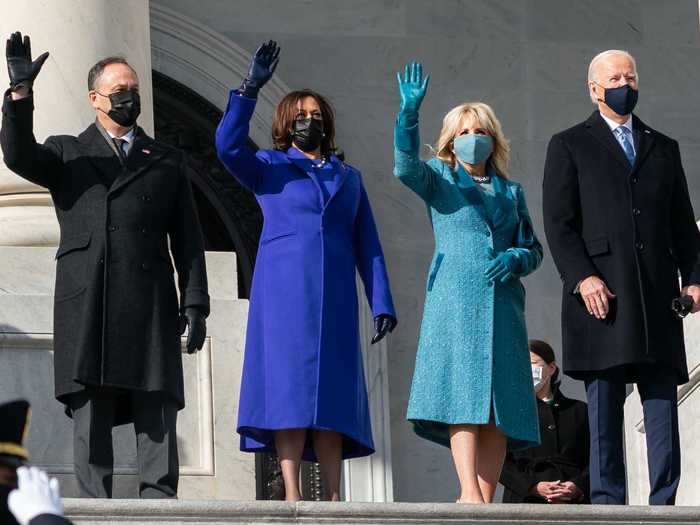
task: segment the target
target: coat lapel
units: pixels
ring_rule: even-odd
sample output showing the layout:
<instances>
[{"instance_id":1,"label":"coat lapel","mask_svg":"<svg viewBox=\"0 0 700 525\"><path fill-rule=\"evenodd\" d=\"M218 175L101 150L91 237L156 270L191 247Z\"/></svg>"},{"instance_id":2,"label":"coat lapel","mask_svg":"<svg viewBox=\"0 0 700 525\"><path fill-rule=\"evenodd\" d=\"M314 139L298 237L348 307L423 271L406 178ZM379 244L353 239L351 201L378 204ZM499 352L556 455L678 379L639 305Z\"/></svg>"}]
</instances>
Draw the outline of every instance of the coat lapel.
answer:
<instances>
[{"instance_id":1,"label":"coat lapel","mask_svg":"<svg viewBox=\"0 0 700 525\"><path fill-rule=\"evenodd\" d=\"M638 136L638 142L636 146L636 152L635 163L632 172L636 172L648 155L655 143L654 134L649 127L644 124L640 119L633 115L633 130Z\"/></svg>"},{"instance_id":2,"label":"coat lapel","mask_svg":"<svg viewBox=\"0 0 700 525\"><path fill-rule=\"evenodd\" d=\"M486 223L493 229L493 221L486 209L481 191L477 186L470 176L464 176L465 186L461 187L457 185L457 176L456 171L465 169L456 161L455 169L448 172L455 191L472 207L476 210Z\"/></svg>"},{"instance_id":3,"label":"coat lapel","mask_svg":"<svg viewBox=\"0 0 700 525\"><path fill-rule=\"evenodd\" d=\"M338 194L348 177L348 170L346 165L335 156L333 154L330 158L330 161L334 168L334 183L332 191L326 204L326 207L330 203L336 194Z\"/></svg>"},{"instance_id":4,"label":"coat lapel","mask_svg":"<svg viewBox=\"0 0 700 525\"><path fill-rule=\"evenodd\" d=\"M631 169L630 164L620 145L614 136L610 128L598 111L595 111L586 122L586 128L599 142L611 152L615 159L623 165L626 169Z\"/></svg>"},{"instance_id":5,"label":"coat lapel","mask_svg":"<svg viewBox=\"0 0 700 525\"><path fill-rule=\"evenodd\" d=\"M115 151L111 148L94 123L79 135L78 139L85 147L87 151L87 156L92 164L99 172L107 186L110 186L112 182L119 176L123 169L122 165Z\"/></svg>"},{"instance_id":6,"label":"coat lapel","mask_svg":"<svg viewBox=\"0 0 700 525\"><path fill-rule=\"evenodd\" d=\"M291 146L287 151L287 157L297 168L311 179L316 187L321 209L326 208L341 189L347 178L347 167L336 156L330 156L329 161L333 167L334 171L334 185L327 201L324 203L323 193L316 173L312 167L308 158L302 152Z\"/></svg>"},{"instance_id":7,"label":"coat lapel","mask_svg":"<svg viewBox=\"0 0 700 525\"><path fill-rule=\"evenodd\" d=\"M126 169L122 174L115 182L108 193L113 193L125 186L144 173L149 166L165 154L166 150L159 145L140 128L138 128L136 136L127 156L125 165Z\"/></svg>"}]
</instances>

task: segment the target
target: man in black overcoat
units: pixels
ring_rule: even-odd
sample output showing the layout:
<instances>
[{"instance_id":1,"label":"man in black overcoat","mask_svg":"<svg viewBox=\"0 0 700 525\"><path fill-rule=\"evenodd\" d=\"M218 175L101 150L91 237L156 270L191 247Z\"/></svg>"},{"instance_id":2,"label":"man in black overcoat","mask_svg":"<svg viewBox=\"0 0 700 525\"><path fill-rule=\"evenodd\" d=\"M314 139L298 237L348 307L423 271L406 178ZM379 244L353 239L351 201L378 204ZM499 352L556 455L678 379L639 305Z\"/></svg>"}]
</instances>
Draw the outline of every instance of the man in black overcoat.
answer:
<instances>
[{"instance_id":1,"label":"man in black overcoat","mask_svg":"<svg viewBox=\"0 0 700 525\"><path fill-rule=\"evenodd\" d=\"M136 433L141 498L176 497L178 477L176 419L178 410L184 407L184 394L180 335L188 325L188 353L203 347L209 303L202 236L183 153L149 138L136 122L140 109L137 74L123 58L111 57L98 62L88 73L88 95L97 120L78 136L51 136L43 145L36 142L32 131L34 102L32 84L49 53L32 62L28 37L16 33L7 41L7 59L11 86L4 96L0 142L7 167L18 175L50 190L61 231L57 259L54 313L55 395L74 419L74 469L82 496L111 498L113 465L112 426L133 421ZM178 277L179 303L173 273L172 255ZM58 92L46 104L62 102Z\"/></svg>"},{"instance_id":2,"label":"man in black overcoat","mask_svg":"<svg viewBox=\"0 0 700 525\"><path fill-rule=\"evenodd\" d=\"M671 309L672 300L682 295L692 297L692 312L700 310L700 236L695 221L677 142L653 129L632 114L638 95L638 80L635 60L627 52L611 50L597 55L590 64L588 79L590 97L599 108L585 121L552 137L547 152L544 177L544 222L548 244L563 281L562 318L564 369L569 376L586 381L591 437L590 478L592 503L625 504L626 498L623 434L623 412L627 383L636 383L643 406L649 465L650 504L674 504L680 476L680 449L678 427L677 386L688 381L682 324Z\"/></svg>"}]
</instances>

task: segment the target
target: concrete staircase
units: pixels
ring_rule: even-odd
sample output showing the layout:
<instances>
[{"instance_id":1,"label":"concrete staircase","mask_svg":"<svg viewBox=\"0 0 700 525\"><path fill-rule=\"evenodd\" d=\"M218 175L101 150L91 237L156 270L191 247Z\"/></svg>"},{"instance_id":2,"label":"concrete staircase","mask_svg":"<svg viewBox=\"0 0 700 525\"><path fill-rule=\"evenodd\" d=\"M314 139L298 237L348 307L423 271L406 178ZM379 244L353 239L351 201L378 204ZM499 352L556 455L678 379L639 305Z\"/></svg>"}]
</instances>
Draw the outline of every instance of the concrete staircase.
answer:
<instances>
[{"instance_id":1,"label":"concrete staircase","mask_svg":"<svg viewBox=\"0 0 700 525\"><path fill-rule=\"evenodd\" d=\"M280 502L255 501L243 502L226 501L164 500L90 500L68 499L64 501L66 514L77 525L175 525L188 524L227 525L320 523L325 525L386 524L408 524L501 525L506 524L579 525L602 524L627 525L666 524L681 525L700 524L700 507L584 506L499 505L472 506L442 503L333 503L303 502L296 504Z\"/></svg>"}]
</instances>

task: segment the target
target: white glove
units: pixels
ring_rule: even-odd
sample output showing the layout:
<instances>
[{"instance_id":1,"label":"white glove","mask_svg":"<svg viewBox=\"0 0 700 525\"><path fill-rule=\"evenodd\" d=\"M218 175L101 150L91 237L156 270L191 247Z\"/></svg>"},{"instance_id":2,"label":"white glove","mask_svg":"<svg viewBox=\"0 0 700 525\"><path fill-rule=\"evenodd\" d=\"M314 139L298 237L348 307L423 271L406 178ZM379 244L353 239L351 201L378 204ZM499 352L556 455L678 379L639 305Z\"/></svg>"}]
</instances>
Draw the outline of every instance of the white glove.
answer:
<instances>
[{"instance_id":1,"label":"white glove","mask_svg":"<svg viewBox=\"0 0 700 525\"><path fill-rule=\"evenodd\" d=\"M21 467L17 469L18 487L9 494L8 506L20 525L28 525L31 520L42 514L49 514L63 516L63 512L58 481L54 478L49 479L47 473L36 467Z\"/></svg>"}]
</instances>

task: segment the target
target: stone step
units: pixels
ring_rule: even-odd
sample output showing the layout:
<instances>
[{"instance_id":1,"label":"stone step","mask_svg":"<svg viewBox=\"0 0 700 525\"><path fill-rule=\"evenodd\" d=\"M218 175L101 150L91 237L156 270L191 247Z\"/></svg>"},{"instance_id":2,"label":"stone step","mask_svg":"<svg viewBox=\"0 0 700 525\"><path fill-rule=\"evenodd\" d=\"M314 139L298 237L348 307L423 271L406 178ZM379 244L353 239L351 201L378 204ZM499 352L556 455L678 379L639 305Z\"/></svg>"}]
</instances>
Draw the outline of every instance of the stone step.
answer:
<instances>
[{"instance_id":1,"label":"stone step","mask_svg":"<svg viewBox=\"0 0 700 525\"><path fill-rule=\"evenodd\" d=\"M210 525L252 525L318 523L326 525L387 524L515 525L520 524L565 525L575 524L580 525L604 524L625 525L667 524L680 525L700 524L700 508L690 507L510 505L500 504L477 506L442 503L348 503L302 502L296 504L281 502L253 501L249 502L176 500L110 500L66 499L64 503L66 514L77 525L179 525L199 523Z\"/></svg>"}]
</instances>

